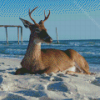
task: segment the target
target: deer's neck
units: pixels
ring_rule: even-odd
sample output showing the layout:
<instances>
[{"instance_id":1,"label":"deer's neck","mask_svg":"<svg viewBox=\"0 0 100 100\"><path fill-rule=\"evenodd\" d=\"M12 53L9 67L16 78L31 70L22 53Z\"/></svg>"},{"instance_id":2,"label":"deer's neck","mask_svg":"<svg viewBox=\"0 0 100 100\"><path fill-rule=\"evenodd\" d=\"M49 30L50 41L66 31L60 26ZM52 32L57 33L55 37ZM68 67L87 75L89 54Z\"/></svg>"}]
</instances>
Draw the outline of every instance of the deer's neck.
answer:
<instances>
[{"instance_id":1,"label":"deer's neck","mask_svg":"<svg viewBox=\"0 0 100 100\"><path fill-rule=\"evenodd\" d=\"M40 70L41 65L42 67L41 60L41 42L40 42L36 40L30 36L30 38L27 50L25 55L21 63L22 67L27 69L31 71L32 72L36 72L36 71Z\"/></svg>"},{"instance_id":2,"label":"deer's neck","mask_svg":"<svg viewBox=\"0 0 100 100\"><path fill-rule=\"evenodd\" d=\"M41 42L40 42L36 39L30 37L29 43L28 46L25 57L29 57L30 60L39 60L41 55Z\"/></svg>"}]
</instances>

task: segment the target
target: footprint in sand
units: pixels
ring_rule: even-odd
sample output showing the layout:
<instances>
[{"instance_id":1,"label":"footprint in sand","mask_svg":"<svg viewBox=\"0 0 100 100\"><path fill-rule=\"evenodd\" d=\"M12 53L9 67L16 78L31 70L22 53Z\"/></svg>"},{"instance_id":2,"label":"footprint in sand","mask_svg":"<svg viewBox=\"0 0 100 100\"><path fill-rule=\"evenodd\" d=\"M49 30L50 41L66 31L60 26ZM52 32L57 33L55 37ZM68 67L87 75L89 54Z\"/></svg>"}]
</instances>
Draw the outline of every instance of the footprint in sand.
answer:
<instances>
[{"instance_id":1,"label":"footprint in sand","mask_svg":"<svg viewBox=\"0 0 100 100\"><path fill-rule=\"evenodd\" d=\"M55 77L51 80L54 81L63 81L63 79L59 77Z\"/></svg>"},{"instance_id":2,"label":"footprint in sand","mask_svg":"<svg viewBox=\"0 0 100 100\"><path fill-rule=\"evenodd\" d=\"M20 96L12 94L10 94L5 98L1 100L26 100L26 99Z\"/></svg>"},{"instance_id":3,"label":"footprint in sand","mask_svg":"<svg viewBox=\"0 0 100 100\"><path fill-rule=\"evenodd\" d=\"M48 85L47 88L49 90L54 91L58 91L67 92L68 90L67 86L63 83L65 82L60 82L56 83L53 83Z\"/></svg>"},{"instance_id":4,"label":"footprint in sand","mask_svg":"<svg viewBox=\"0 0 100 100\"><path fill-rule=\"evenodd\" d=\"M42 79L50 80L50 76L41 76Z\"/></svg>"},{"instance_id":5,"label":"footprint in sand","mask_svg":"<svg viewBox=\"0 0 100 100\"><path fill-rule=\"evenodd\" d=\"M61 73L60 73L56 76L64 77L65 75Z\"/></svg>"},{"instance_id":6,"label":"footprint in sand","mask_svg":"<svg viewBox=\"0 0 100 100\"><path fill-rule=\"evenodd\" d=\"M45 92L41 91L29 90L22 90L15 93L19 93L22 94L26 96L37 97L47 96L47 94Z\"/></svg>"},{"instance_id":7,"label":"footprint in sand","mask_svg":"<svg viewBox=\"0 0 100 100\"><path fill-rule=\"evenodd\" d=\"M36 90L44 90L45 88L45 87L39 84L31 86Z\"/></svg>"},{"instance_id":8,"label":"footprint in sand","mask_svg":"<svg viewBox=\"0 0 100 100\"><path fill-rule=\"evenodd\" d=\"M97 77L94 81L90 82L95 85L100 86L100 77Z\"/></svg>"},{"instance_id":9,"label":"footprint in sand","mask_svg":"<svg viewBox=\"0 0 100 100\"><path fill-rule=\"evenodd\" d=\"M55 100L47 97L40 97L39 100Z\"/></svg>"},{"instance_id":10,"label":"footprint in sand","mask_svg":"<svg viewBox=\"0 0 100 100\"><path fill-rule=\"evenodd\" d=\"M0 72L5 72L5 70L0 70Z\"/></svg>"},{"instance_id":11,"label":"footprint in sand","mask_svg":"<svg viewBox=\"0 0 100 100\"><path fill-rule=\"evenodd\" d=\"M49 76L42 75L41 78L44 79L52 81L63 81L63 79L61 77L57 76L51 76L47 75Z\"/></svg>"},{"instance_id":12,"label":"footprint in sand","mask_svg":"<svg viewBox=\"0 0 100 100\"><path fill-rule=\"evenodd\" d=\"M5 63L4 62L0 62L0 64L4 65Z\"/></svg>"},{"instance_id":13,"label":"footprint in sand","mask_svg":"<svg viewBox=\"0 0 100 100\"><path fill-rule=\"evenodd\" d=\"M96 98L92 99L94 98L89 98L89 100L100 100L100 98Z\"/></svg>"},{"instance_id":14,"label":"footprint in sand","mask_svg":"<svg viewBox=\"0 0 100 100\"><path fill-rule=\"evenodd\" d=\"M1 75L0 76L0 85L2 83L3 79Z\"/></svg>"}]
</instances>

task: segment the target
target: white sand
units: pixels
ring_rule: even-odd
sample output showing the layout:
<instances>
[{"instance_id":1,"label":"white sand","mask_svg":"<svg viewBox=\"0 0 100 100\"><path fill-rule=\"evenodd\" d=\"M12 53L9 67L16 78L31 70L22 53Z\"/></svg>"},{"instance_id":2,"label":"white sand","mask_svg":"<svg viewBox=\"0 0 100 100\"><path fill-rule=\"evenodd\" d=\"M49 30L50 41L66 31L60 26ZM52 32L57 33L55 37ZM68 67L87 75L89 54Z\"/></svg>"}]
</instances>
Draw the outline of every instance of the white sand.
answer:
<instances>
[{"instance_id":1,"label":"white sand","mask_svg":"<svg viewBox=\"0 0 100 100\"><path fill-rule=\"evenodd\" d=\"M68 75L60 72L55 74L56 73L52 73L49 75L44 74L40 75L36 74L37 75L24 74L26 75L14 75L16 69L20 67L20 60L12 59L8 59L0 58L0 100L100 100L100 73L98 73L95 75Z\"/></svg>"}]
</instances>

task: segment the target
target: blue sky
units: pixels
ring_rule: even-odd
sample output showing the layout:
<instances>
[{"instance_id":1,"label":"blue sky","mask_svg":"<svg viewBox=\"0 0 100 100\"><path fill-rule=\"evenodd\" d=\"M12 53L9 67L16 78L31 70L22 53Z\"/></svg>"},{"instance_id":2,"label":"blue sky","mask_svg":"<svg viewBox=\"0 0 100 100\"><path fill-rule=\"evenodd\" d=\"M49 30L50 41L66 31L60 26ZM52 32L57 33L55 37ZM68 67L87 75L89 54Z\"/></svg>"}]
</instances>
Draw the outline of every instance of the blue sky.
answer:
<instances>
[{"instance_id":1,"label":"blue sky","mask_svg":"<svg viewBox=\"0 0 100 100\"><path fill-rule=\"evenodd\" d=\"M36 20L37 24L39 21L44 19L44 11L45 9L47 15L50 9L51 13L49 18L45 23L45 27L47 28L49 36L50 35L55 41L56 37L55 28L57 27L58 30L59 40L68 40L87 39L100 39L100 0L0 0L0 25L21 25L23 28L23 40L29 40L29 37L30 33L29 29L25 28L19 18L20 17L29 21L32 22L30 19L28 13L30 7L31 11L34 7L38 6L38 8L32 13L32 17ZM15 40L16 42L17 38L17 28L8 28L8 31L9 41ZM2 36L0 37L0 41L5 41L6 39L5 29L4 28L0 28L0 33Z\"/></svg>"}]
</instances>

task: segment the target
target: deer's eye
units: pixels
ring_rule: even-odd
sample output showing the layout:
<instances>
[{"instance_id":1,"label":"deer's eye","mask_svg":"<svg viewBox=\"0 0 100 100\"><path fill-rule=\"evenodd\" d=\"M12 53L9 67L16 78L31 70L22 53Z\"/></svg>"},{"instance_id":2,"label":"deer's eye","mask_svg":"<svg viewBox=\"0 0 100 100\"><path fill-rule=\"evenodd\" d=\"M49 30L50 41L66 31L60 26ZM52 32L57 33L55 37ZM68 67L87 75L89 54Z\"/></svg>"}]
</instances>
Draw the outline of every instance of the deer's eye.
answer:
<instances>
[{"instance_id":1,"label":"deer's eye","mask_svg":"<svg viewBox=\"0 0 100 100\"><path fill-rule=\"evenodd\" d=\"M38 28L36 28L35 32L40 33L40 29Z\"/></svg>"}]
</instances>

